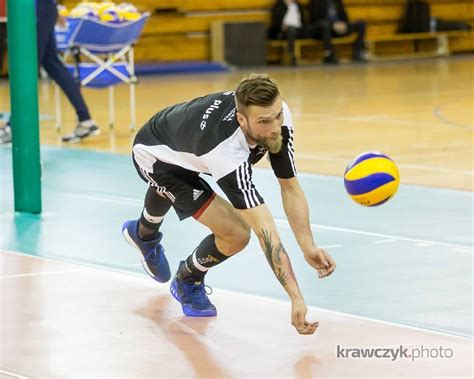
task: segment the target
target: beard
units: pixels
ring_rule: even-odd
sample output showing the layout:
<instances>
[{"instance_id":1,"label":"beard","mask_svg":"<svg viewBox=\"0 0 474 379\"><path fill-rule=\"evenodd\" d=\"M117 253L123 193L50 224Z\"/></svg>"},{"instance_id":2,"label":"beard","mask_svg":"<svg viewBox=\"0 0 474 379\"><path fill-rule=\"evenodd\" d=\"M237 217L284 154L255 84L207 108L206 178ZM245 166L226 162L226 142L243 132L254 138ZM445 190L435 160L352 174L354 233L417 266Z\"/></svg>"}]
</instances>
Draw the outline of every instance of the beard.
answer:
<instances>
[{"instance_id":1,"label":"beard","mask_svg":"<svg viewBox=\"0 0 474 379\"><path fill-rule=\"evenodd\" d=\"M282 145L282 136L280 133L277 137L273 138L268 138L256 139L257 144L263 147L269 151L270 153L275 154L281 151Z\"/></svg>"}]
</instances>

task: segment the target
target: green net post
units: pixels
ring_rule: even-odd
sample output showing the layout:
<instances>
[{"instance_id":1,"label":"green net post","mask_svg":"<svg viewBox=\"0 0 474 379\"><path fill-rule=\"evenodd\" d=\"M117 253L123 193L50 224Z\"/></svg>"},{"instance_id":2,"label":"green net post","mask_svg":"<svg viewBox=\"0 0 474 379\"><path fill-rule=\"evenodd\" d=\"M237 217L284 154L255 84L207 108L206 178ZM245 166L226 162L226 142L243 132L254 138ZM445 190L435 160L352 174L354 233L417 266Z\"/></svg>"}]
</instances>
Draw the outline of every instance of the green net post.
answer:
<instances>
[{"instance_id":1,"label":"green net post","mask_svg":"<svg viewBox=\"0 0 474 379\"><path fill-rule=\"evenodd\" d=\"M12 140L13 170L15 211L33 213L40 213L42 208L41 201L41 179L39 129L38 98L38 72L37 53L35 0L7 0L7 23L11 110Z\"/></svg>"}]
</instances>

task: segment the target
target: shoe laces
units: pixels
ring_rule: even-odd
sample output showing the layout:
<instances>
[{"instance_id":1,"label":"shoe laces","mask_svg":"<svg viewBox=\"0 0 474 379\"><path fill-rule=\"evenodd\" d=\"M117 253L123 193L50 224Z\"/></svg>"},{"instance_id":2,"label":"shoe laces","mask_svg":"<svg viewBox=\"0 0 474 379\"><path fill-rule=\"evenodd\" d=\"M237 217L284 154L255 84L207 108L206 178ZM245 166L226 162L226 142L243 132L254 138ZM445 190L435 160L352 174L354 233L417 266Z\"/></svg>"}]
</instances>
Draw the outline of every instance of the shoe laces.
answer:
<instances>
[{"instance_id":1,"label":"shoe laces","mask_svg":"<svg viewBox=\"0 0 474 379\"><path fill-rule=\"evenodd\" d=\"M202 282L199 284L193 284L184 283L183 288L183 296L186 300L188 302L196 304L200 304L207 305L211 303L207 295L211 295L213 291L210 286L206 285Z\"/></svg>"},{"instance_id":2,"label":"shoe laces","mask_svg":"<svg viewBox=\"0 0 474 379\"><path fill-rule=\"evenodd\" d=\"M160 261L162 254L164 250L160 243L155 248L150 251L146 256L145 259L147 262L151 261L157 263Z\"/></svg>"}]
</instances>

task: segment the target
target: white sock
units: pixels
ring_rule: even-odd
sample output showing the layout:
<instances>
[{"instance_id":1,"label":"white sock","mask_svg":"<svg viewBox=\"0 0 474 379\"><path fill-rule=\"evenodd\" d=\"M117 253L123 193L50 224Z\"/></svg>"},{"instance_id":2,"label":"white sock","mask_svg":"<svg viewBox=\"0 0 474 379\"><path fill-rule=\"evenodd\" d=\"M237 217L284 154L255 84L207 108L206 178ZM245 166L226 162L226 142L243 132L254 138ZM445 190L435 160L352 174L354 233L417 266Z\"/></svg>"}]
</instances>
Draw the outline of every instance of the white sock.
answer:
<instances>
[{"instance_id":1,"label":"white sock","mask_svg":"<svg viewBox=\"0 0 474 379\"><path fill-rule=\"evenodd\" d=\"M79 122L79 126L87 128L89 128L97 124L95 122L93 119L89 119L84 121Z\"/></svg>"}]
</instances>

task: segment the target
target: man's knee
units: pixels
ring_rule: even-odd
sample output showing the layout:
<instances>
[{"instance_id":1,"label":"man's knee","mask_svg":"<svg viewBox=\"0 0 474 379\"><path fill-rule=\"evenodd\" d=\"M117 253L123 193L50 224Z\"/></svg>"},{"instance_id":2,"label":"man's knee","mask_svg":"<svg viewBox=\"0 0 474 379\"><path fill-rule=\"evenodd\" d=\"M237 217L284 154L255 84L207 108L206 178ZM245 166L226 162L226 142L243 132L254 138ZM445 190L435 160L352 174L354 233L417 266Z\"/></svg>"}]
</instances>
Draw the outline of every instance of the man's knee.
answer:
<instances>
[{"instance_id":1,"label":"man's knee","mask_svg":"<svg viewBox=\"0 0 474 379\"><path fill-rule=\"evenodd\" d=\"M251 229L246 223L242 222L240 223L236 223L231 230L224 234L219 236L222 242L222 246L220 247L218 246L223 254L228 255L233 255L243 250L248 244L250 240L251 234Z\"/></svg>"},{"instance_id":2,"label":"man's knee","mask_svg":"<svg viewBox=\"0 0 474 379\"><path fill-rule=\"evenodd\" d=\"M234 240L235 253L242 251L249 243L251 235L251 230L249 226L245 224L243 224L238 230L237 234L235 235Z\"/></svg>"}]
</instances>

